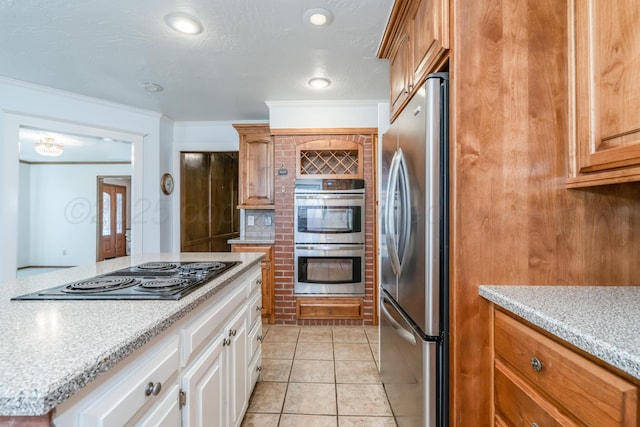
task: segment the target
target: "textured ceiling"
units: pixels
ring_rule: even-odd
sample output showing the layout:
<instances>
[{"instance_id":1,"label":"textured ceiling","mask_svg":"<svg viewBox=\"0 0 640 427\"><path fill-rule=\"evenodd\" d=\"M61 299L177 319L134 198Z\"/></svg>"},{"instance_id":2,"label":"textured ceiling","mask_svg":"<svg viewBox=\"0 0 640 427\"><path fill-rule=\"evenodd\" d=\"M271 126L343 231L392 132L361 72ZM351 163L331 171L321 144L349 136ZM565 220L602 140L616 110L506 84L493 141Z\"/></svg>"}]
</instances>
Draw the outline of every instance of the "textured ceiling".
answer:
<instances>
[{"instance_id":1,"label":"textured ceiling","mask_svg":"<svg viewBox=\"0 0 640 427\"><path fill-rule=\"evenodd\" d=\"M268 120L268 110L264 101L335 100L380 100L388 97L388 62L375 56L393 0L77 0L0 0L0 76L11 78L159 112L174 120L187 121L250 120ZM164 15L178 11L188 12L198 17L206 28L202 34L194 36L180 35L165 25ZM305 10L317 7L330 9L334 16L332 24L324 28L313 28L301 19ZM313 90L305 84L314 75L326 76L334 82L326 90ZM152 82L165 87L161 93L147 93L143 87L144 82Z\"/></svg>"}]
</instances>

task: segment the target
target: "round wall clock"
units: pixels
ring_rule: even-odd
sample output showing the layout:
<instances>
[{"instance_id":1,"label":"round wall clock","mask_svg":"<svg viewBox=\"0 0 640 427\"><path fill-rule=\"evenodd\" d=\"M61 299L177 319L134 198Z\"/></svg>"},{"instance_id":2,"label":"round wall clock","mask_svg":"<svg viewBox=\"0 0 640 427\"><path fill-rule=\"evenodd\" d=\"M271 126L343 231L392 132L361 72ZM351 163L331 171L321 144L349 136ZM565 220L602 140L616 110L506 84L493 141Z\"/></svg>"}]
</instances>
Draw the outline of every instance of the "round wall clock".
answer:
<instances>
[{"instance_id":1,"label":"round wall clock","mask_svg":"<svg viewBox=\"0 0 640 427\"><path fill-rule=\"evenodd\" d=\"M161 188L163 193L167 195L171 194L174 188L174 183L172 175L168 173L164 173L161 178Z\"/></svg>"}]
</instances>

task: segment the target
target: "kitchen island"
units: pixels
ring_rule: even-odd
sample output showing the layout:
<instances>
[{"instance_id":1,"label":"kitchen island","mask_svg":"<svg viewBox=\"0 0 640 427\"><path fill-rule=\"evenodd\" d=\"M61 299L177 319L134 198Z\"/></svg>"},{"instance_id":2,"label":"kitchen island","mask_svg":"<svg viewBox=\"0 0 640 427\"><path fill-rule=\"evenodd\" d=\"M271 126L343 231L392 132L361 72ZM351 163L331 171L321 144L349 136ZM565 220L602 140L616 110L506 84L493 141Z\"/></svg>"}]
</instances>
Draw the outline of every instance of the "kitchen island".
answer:
<instances>
[{"instance_id":1,"label":"kitchen island","mask_svg":"<svg viewBox=\"0 0 640 427\"><path fill-rule=\"evenodd\" d=\"M640 301L640 287L594 286L480 286L479 294L493 303L492 341L494 356L494 389L495 423L501 425L600 425L637 426L639 421L640 395Z\"/></svg>"},{"instance_id":2,"label":"kitchen island","mask_svg":"<svg viewBox=\"0 0 640 427\"><path fill-rule=\"evenodd\" d=\"M153 357L157 343L171 342L175 348L175 372L170 373L174 383L180 383L179 376L215 337L210 335L219 325L212 323L216 319L224 323L241 307L249 314L252 308L244 305L259 299L260 265L262 254L244 253L183 253L179 254L151 254L119 258L86 266L77 267L3 283L0 289L0 333L3 339L0 354L0 424L10 422L12 417L21 421L40 420L41 424L57 416L55 409L61 405L70 407L81 402L85 392L97 393L104 382L118 383L116 376L126 372L127 365L149 352ZM153 261L241 261L237 265L178 301L123 300L115 301L96 300L56 301L11 301L12 297L99 275L131 266ZM241 318L246 338L250 328L260 329L251 314L251 320ZM217 306L233 299L235 306L227 313ZM159 395L162 387L158 386L148 394ZM253 350L245 357L253 357L257 351ZM242 379L247 378L245 364ZM245 349L246 343L241 343L241 351ZM209 316L200 322L201 316ZM229 338L223 338L225 346Z\"/></svg>"}]
</instances>

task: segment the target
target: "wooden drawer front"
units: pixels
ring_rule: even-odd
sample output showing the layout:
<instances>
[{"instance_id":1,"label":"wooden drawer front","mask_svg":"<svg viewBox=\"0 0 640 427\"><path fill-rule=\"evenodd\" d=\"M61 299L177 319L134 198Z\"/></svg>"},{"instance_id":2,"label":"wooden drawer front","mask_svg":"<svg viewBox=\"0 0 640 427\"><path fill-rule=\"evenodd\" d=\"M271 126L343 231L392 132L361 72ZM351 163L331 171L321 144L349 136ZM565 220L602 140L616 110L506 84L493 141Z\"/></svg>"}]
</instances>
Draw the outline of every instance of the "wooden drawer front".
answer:
<instances>
[{"instance_id":1,"label":"wooden drawer front","mask_svg":"<svg viewBox=\"0 0 640 427\"><path fill-rule=\"evenodd\" d=\"M223 323L231 314L236 312L238 307L246 300L246 285L232 289L231 293L207 309L187 325L181 331L182 345L181 366L186 366L193 353L217 335Z\"/></svg>"},{"instance_id":2,"label":"wooden drawer front","mask_svg":"<svg viewBox=\"0 0 640 427\"><path fill-rule=\"evenodd\" d=\"M585 358L501 312L495 311L495 347L496 355L501 358L521 375L557 402L580 420L589 425L609 425L636 426L638 410L638 394L635 386ZM539 371L533 369L532 357L543 363Z\"/></svg>"},{"instance_id":3,"label":"wooden drawer front","mask_svg":"<svg viewBox=\"0 0 640 427\"><path fill-rule=\"evenodd\" d=\"M80 414L80 426L122 426L131 421L142 408L161 399L177 380L176 374L179 368L180 355L179 350L179 337L175 334L163 346L148 357L136 362L128 368L129 374L120 376L117 378L125 377L125 379L111 386L109 390L100 394L97 400ZM159 392L155 394L151 393L147 395L146 389L150 383L154 385L160 383Z\"/></svg>"},{"instance_id":4,"label":"wooden drawer front","mask_svg":"<svg viewBox=\"0 0 640 427\"><path fill-rule=\"evenodd\" d=\"M363 319L363 300L360 298L329 298L298 298L296 302L296 313L298 319Z\"/></svg>"},{"instance_id":5,"label":"wooden drawer front","mask_svg":"<svg viewBox=\"0 0 640 427\"><path fill-rule=\"evenodd\" d=\"M535 425L549 427L554 426L567 427L576 425L551 404L542 397L500 362L496 360L495 369L495 401L496 415L504 424L514 426L531 426Z\"/></svg>"},{"instance_id":6,"label":"wooden drawer front","mask_svg":"<svg viewBox=\"0 0 640 427\"><path fill-rule=\"evenodd\" d=\"M262 323L258 322L250 331L249 336L248 355L248 359L251 360L260 347L262 340Z\"/></svg>"}]
</instances>

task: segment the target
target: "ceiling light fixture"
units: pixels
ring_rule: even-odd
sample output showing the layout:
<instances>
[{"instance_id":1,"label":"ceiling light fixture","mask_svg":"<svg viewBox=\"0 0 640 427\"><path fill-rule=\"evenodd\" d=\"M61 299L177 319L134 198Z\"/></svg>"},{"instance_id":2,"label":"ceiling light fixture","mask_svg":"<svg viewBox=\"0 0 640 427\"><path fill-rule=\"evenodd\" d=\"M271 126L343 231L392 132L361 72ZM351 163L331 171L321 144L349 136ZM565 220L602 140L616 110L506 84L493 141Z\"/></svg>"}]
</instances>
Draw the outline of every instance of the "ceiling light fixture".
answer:
<instances>
[{"instance_id":1,"label":"ceiling light fixture","mask_svg":"<svg viewBox=\"0 0 640 427\"><path fill-rule=\"evenodd\" d=\"M331 81L329 79L321 77L314 77L308 81L308 85L314 88L319 89L325 88L331 85Z\"/></svg>"},{"instance_id":2,"label":"ceiling light fixture","mask_svg":"<svg viewBox=\"0 0 640 427\"><path fill-rule=\"evenodd\" d=\"M168 14L164 17L165 23L174 30L182 34L189 35L195 35L199 34L203 31L203 27L200 21L195 17L185 13L181 12L177 12Z\"/></svg>"},{"instance_id":3,"label":"ceiling light fixture","mask_svg":"<svg viewBox=\"0 0 640 427\"><path fill-rule=\"evenodd\" d=\"M331 24L333 19L333 15L329 10L320 8L314 8L306 11L303 13L304 21L308 23L312 26L316 28L322 28L327 26Z\"/></svg>"},{"instance_id":4,"label":"ceiling light fixture","mask_svg":"<svg viewBox=\"0 0 640 427\"><path fill-rule=\"evenodd\" d=\"M55 157L60 156L63 152L64 148L64 144L61 142L55 142L54 138L50 137L46 137L39 140L35 145L35 149L37 153L44 156L48 156Z\"/></svg>"},{"instance_id":5,"label":"ceiling light fixture","mask_svg":"<svg viewBox=\"0 0 640 427\"><path fill-rule=\"evenodd\" d=\"M147 82L143 84L144 88L147 92L154 93L162 92L164 89L162 86L154 83Z\"/></svg>"}]
</instances>

